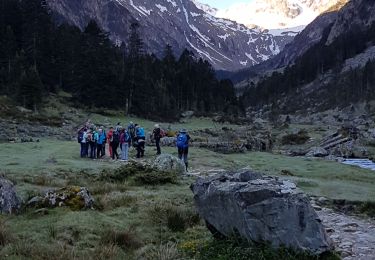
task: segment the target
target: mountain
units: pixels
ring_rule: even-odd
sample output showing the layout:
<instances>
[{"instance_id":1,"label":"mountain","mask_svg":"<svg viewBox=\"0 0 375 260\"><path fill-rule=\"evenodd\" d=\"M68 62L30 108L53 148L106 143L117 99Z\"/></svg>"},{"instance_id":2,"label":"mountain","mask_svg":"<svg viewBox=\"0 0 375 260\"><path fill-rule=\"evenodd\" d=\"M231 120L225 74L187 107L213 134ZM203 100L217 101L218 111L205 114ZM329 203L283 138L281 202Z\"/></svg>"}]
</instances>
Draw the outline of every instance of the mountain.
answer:
<instances>
[{"instance_id":1,"label":"mountain","mask_svg":"<svg viewBox=\"0 0 375 260\"><path fill-rule=\"evenodd\" d=\"M302 31L304 27L313 21L318 15L340 2L340 0L255 0L248 3L241 3L233 5L227 9L218 11L216 15L219 17L233 20L242 23L251 28L256 27L270 30L270 32L280 33L280 30L291 30L297 32Z\"/></svg>"},{"instance_id":2,"label":"mountain","mask_svg":"<svg viewBox=\"0 0 375 260\"><path fill-rule=\"evenodd\" d=\"M292 113L299 111L315 112L342 107L358 102L366 102L371 106L370 102L375 100L375 8L373 0L352 0L339 10L322 15L306 28L298 37L309 36L311 32L317 34L313 37L319 40L305 49L301 55L288 61L275 57L273 61L277 60L289 65L260 79L259 82L247 88L243 96L243 102L250 107L267 107L275 112ZM298 49L298 43L304 40L297 38L279 55L285 58L289 56L285 52ZM318 28L319 23L324 26Z\"/></svg>"},{"instance_id":3,"label":"mountain","mask_svg":"<svg viewBox=\"0 0 375 260\"><path fill-rule=\"evenodd\" d=\"M276 55L293 39L293 35L282 35L276 36L254 29L250 29L243 25L226 19L217 18L212 15L216 11L191 0L156 0L152 1L138 0L47 0L50 8L59 21L66 21L83 29L91 19L95 20L101 28L109 32L112 40L118 43L127 42L129 25L136 20L140 25L146 51L161 57L167 44L172 46L175 55L180 55L185 48L192 50L196 56L207 60L217 69L234 71L260 63Z\"/></svg>"},{"instance_id":4,"label":"mountain","mask_svg":"<svg viewBox=\"0 0 375 260\"><path fill-rule=\"evenodd\" d=\"M237 88L242 88L247 86L249 81L256 82L263 76L271 73L276 70L279 70L294 63L296 59L300 57L311 47L319 42L322 38L324 30L335 22L338 16L338 12L347 2L347 0L340 0L327 11L318 16L313 22L306 26L304 30L296 35L292 42L286 45L284 49L280 53L266 61L250 68L246 68L236 72L232 72L226 75L227 77L231 78L233 82L237 84Z\"/></svg>"}]
</instances>

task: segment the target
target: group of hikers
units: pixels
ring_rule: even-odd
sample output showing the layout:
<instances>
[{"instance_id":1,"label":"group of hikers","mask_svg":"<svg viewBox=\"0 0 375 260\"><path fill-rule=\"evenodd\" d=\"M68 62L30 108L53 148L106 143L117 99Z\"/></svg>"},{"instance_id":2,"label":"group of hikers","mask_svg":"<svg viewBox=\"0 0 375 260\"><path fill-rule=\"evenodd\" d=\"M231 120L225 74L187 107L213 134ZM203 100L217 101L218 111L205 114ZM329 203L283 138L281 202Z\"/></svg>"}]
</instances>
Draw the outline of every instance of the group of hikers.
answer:
<instances>
[{"instance_id":1,"label":"group of hikers","mask_svg":"<svg viewBox=\"0 0 375 260\"><path fill-rule=\"evenodd\" d=\"M101 159L106 155L106 146L108 148L109 157L113 160L120 159L123 161L129 161L129 150L132 146L137 150L136 158L144 158L145 150L146 137L144 128L137 124L130 122L127 128L122 127L119 122L116 127L110 127L107 132L103 126L97 127L92 124L88 123L78 131L78 143L80 143L80 154L81 158ZM187 170L188 168L188 154L190 137L186 130L187 129L181 129L177 135L176 139L176 143L179 158L184 161ZM160 141L165 135L165 131L160 128L159 124L155 124L152 134L152 137L155 142L157 156L161 154ZM118 147L121 151L121 157L118 153Z\"/></svg>"}]
</instances>

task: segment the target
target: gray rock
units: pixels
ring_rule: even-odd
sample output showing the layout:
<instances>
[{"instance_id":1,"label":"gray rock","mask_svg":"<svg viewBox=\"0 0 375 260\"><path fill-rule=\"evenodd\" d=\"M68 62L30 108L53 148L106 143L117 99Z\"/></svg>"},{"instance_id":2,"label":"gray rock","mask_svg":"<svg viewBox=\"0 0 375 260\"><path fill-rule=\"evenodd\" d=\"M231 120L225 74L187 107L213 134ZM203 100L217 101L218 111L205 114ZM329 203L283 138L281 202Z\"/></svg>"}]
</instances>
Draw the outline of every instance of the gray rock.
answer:
<instances>
[{"instance_id":1,"label":"gray rock","mask_svg":"<svg viewBox=\"0 0 375 260\"><path fill-rule=\"evenodd\" d=\"M16 192L13 183L3 177L0 177L0 213L5 214L12 214L17 213L21 206L21 201Z\"/></svg>"},{"instance_id":2,"label":"gray rock","mask_svg":"<svg viewBox=\"0 0 375 260\"><path fill-rule=\"evenodd\" d=\"M160 144L162 146L175 146L176 141L176 137L163 137L162 139L161 137Z\"/></svg>"},{"instance_id":3,"label":"gray rock","mask_svg":"<svg viewBox=\"0 0 375 260\"><path fill-rule=\"evenodd\" d=\"M186 168L184 163L178 158L169 154L162 154L156 158L152 166L157 169L161 171L164 171L175 172L179 174L185 174L186 172Z\"/></svg>"},{"instance_id":4,"label":"gray rock","mask_svg":"<svg viewBox=\"0 0 375 260\"><path fill-rule=\"evenodd\" d=\"M214 235L228 237L234 235L238 235L250 241L259 242L267 241L274 247L286 246L299 250L306 250L316 255L332 249L332 244L316 213L310 204L309 199L292 183L288 181L280 181L276 178L265 176L254 179L256 174L247 173L237 179L236 174L222 174L206 178L199 178L191 187L194 194L195 203L201 216L206 221L207 226ZM245 176L249 178L241 178Z\"/></svg>"},{"instance_id":5,"label":"gray rock","mask_svg":"<svg viewBox=\"0 0 375 260\"><path fill-rule=\"evenodd\" d=\"M312 147L306 155L306 156L311 157L324 157L329 155L329 152L323 148L321 147Z\"/></svg>"}]
</instances>

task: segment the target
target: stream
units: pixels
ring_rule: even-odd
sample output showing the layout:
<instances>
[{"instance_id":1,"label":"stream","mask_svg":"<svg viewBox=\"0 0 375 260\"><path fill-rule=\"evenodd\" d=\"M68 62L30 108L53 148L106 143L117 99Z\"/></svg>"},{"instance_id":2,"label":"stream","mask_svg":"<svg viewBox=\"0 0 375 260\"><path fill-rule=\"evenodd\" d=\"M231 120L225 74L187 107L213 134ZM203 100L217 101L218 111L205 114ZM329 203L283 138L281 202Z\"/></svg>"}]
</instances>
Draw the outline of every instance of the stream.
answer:
<instances>
[{"instance_id":1,"label":"stream","mask_svg":"<svg viewBox=\"0 0 375 260\"><path fill-rule=\"evenodd\" d=\"M342 163L349 165L357 166L363 168L373 170L375 171L375 163L372 161L368 159L345 159Z\"/></svg>"}]
</instances>

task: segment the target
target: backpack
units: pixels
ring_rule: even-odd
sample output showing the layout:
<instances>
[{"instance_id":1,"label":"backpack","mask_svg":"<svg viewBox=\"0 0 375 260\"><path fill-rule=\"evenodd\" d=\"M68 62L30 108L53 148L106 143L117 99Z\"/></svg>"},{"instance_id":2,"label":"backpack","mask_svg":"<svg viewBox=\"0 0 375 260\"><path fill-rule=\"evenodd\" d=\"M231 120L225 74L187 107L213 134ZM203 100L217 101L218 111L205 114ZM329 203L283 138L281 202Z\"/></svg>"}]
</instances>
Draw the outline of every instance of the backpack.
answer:
<instances>
[{"instance_id":1,"label":"backpack","mask_svg":"<svg viewBox=\"0 0 375 260\"><path fill-rule=\"evenodd\" d=\"M160 138L162 138L166 136L166 132L162 129L160 127Z\"/></svg>"},{"instance_id":2,"label":"backpack","mask_svg":"<svg viewBox=\"0 0 375 260\"><path fill-rule=\"evenodd\" d=\"M145 133L143 127L142 129L141 127L137 129L137 137L145 137Z\"/></svg>"},{"instance_id":3,"label":"backpack","mask_svg":"<svg viewBox=\"0 0 375 260\"><path fill-rule=\"evenodd\" d=\"M186 148L188 145L188 141L187 134L185 133L180 133L177 138L177 142L176 143L178 148Z\"/></svg>"},{"instance_id":4,"label":"backpack","mask_svg":"<svg viewBox=\"0 0 375 260\"><path fill-rule=\"evenodd\" d=\"M129 143L130 141L131 143L131 135L127 132L125 132L125 142Z\"/></svg>"},{"instance_id":5,"label":"backpack","mask_svg":"<svg viewBox=\"0 0 375 260\"><path fill-rule=\"evenodd\" d=\"M115 143L119 143L120 139L119 133L116 131L114 133L113 131L112 142Z\"/></svg>"},{"instance_id":6,"label":"backpack","mask_svg":"<svg viewBox=\"0 0 375 260\"><path fill-rule=\"evenodd\" d=\"M78 132L77 140L79 144L80 143L81 143L83 139L83 131L82 131Z\"/></svg>"}]
</instances>

